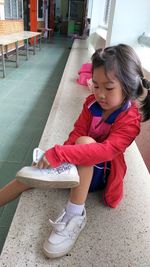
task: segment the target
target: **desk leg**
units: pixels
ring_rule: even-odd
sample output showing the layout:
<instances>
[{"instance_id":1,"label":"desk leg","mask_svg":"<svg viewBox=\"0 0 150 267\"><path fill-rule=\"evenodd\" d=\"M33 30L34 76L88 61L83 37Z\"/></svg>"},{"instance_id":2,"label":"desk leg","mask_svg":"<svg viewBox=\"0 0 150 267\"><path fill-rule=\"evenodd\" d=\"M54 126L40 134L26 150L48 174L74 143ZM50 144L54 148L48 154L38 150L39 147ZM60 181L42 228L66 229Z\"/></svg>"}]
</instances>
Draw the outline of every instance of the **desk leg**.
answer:
<instances>
[{"instance_id":1,"label":"desk leg","mask_svg":"<svg viewBox=\"0 0 150 267\"><path fill-rule=\"evenodd\" d=\"M29 42L27 38L26 41L26 60L30 59L29 58L29 52L28 54L29 48Z\"/></svg>"},{"instance_id":2,"label":"desk leg","mask_svg":"<svg viewBox=\"0 0 150 267\"><path fill-rule=\"evenodd\" d=\"M33 53L35 56L36 43L36 36L34 36L34 42L33 49Z\"/></svg>"},{"instance_id":3,"label":"desk leg","mask_svg":"<svg viewBox=\"0 0 150 267\"><path fill-rule=\"evenodd\" d=\"M19 66L19 61L18 48L18 41L15 42L16 50L16 68L20 67Z\"/></svg>"},{"instance_id":4,"label":"desk leg","mask_svg":"<svg viewBox=\"0 0 150 267\"><path fill-rule=\"evenodd\" d=\"M3 77L4 79L6 75L5 68L5 64L4 51L4 47L5 46L1 45L1 49L2 59L2 69L3 73Z\"/></svg>"},{"instance_id":5,"label":"desk leg","mask_svg":"<svg viewBox=\"0 0 150 267\"><path fill-rule=\"evenodd\" d=\"M38 39L39 41L39 50L41 50L41 41L42 35L40 35Z\"/></svg>"},{"instance_id":6,"label":"desk leg","mask_svg":"<svg viewBox=\"0 0 150 267\"><path fill-rule=\"evenodd\" d=\"M5 50L6 56L5 54L7 60L8 58L8 45L6 45Z\"/></svg>"}]
</instances>

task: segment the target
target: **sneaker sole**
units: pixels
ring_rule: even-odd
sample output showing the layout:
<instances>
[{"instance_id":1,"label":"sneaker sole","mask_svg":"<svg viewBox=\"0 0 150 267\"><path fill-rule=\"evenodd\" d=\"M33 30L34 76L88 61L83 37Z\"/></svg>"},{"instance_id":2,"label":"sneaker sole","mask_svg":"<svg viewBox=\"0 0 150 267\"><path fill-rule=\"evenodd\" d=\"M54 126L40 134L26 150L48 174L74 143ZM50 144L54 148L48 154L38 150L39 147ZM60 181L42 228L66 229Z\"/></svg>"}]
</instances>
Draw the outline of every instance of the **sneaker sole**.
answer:
<instances>
[{"instance_id":1,"label":"sneaker sole","mask_svg":"<svg viewBox=\"0 0 150 267\"><path fill-rule=\"evenodd\" d=\"M59 181L57 176L56 178L54 177L53 179L49 180L46 179L46 180L43 179L41 180L37 178L31 177L22 176L22 174L19 174L19 171L16 175L16 179L20 182L25 184L31 187L44 188L71 188L75 187L79 185L79 178L78 176L74 177L74 180L69 180L65 177L61 176L61 178Z\"/></svg>"},{"instance_id":2,"label":"sneaker sole","mask_svg":"<svg viewBox=\"0 0 150 267\"><path fill-rule=\"evenodd\" d=\"M74 243L69 249L69 250L66 251L66 250L62 252L56 253L51 252L53 253L51 253L46 250L43 248L42 250L44 254L47 258L49 258L53 259L62 257L66 255L70 252L73 247ZM75 241L76 243L77 238Z\"/></svg>"}]
</instances>

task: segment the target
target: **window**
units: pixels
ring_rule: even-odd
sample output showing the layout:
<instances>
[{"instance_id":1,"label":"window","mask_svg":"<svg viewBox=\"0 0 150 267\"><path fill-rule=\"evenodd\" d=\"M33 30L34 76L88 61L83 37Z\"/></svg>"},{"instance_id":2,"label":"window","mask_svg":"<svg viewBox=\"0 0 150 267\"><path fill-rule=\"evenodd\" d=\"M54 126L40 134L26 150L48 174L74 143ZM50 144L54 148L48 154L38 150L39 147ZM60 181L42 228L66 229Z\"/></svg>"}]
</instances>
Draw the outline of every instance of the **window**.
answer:
<instances>
[{"instance_id":1,"label":"window","mask_svg":"<svg viewBox=\"0 0 150 267\"><path fill-rule=\"evenodd\" d=\"M37 3L37 7L38 13L37 11L38 17L38 21L43 20L44 15L43 14L43 9L44 11L43 4L43 0L38 0Z\"/></svg>"},{"instance_id":2,"label":"window","mask_svg":"<svg viewBox=\"0 0 150 267\"><path fill-rule=\"evenodd\" d=\"M111 0L105 0L104 15L103 19L104 23L105 26L109 26L108 25L109 16L110 12Z\"/></svg>"},{"instance_id":3,"label":"window","mask_svg":"<svg viewBox=\"0 0 150 267\"><path fill-rule=\"evenodd\" d=\"M5 18L8 19L22 19L23 17L23 0L5 0L4 2Z\"/></svg>"}]
</instances>

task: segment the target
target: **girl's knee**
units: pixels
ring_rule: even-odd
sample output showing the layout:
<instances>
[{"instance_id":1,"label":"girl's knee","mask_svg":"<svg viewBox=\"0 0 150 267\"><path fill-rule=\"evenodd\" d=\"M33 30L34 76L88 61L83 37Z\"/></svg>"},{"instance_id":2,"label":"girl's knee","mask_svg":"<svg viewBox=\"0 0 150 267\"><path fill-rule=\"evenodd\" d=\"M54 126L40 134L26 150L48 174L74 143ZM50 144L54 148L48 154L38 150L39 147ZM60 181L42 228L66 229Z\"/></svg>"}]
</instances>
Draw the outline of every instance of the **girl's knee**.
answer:
<instances>
[{"instance_id":1,"label":"girl's knee","mask_svg":"<svg viewBox=\"0 0 150 267\"><path fill-rule=\"evenodd\" d=\"M78 144L83 144L96 143L96 142L92 137L86 136L82 136L78 138L77 139L75 143Z\"/></svg>"}]
</instances>

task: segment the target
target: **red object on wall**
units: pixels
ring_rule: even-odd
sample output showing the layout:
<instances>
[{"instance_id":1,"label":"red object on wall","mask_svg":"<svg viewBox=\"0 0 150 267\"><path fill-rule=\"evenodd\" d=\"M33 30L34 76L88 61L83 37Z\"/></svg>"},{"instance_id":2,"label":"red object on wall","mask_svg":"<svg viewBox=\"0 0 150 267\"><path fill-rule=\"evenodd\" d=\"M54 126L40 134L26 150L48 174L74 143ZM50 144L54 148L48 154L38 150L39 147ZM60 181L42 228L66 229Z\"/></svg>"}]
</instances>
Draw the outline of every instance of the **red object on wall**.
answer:
<instances>
[{"instance_id":1,"label":"red object on wall","mask_svg":"<svg viewBox=\"0 0 150 267\"><path fill-rule=\"evenodd\" d=\"M30 0L30 31L38 32L37 31L37 0Z\"/></svg>"}]
</instances>

